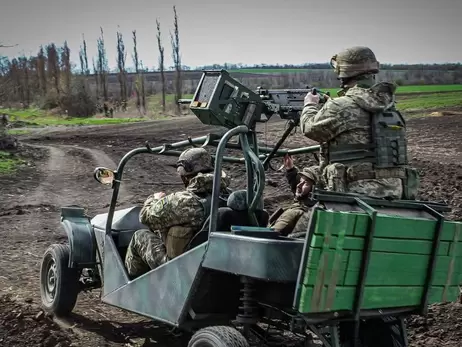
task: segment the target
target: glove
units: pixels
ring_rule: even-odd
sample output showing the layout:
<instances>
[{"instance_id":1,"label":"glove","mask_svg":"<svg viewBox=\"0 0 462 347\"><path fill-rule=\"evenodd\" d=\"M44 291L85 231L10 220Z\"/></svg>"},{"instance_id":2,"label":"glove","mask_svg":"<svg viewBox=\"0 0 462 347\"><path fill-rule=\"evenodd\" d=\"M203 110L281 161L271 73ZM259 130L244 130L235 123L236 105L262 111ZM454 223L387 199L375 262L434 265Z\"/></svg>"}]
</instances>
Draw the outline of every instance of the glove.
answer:
<instances>
[{"instance_id":1,"label":"glove","mask_svg":"<svg viewBox=\"0 0 462 347\"><path fill-rule=\"evenodd\" d=\"M304 106L311 105L318 105L320 100L320 95L318 94L314 95L310 92L305 96L304 101Z\"/></svg>"}]
</instances>

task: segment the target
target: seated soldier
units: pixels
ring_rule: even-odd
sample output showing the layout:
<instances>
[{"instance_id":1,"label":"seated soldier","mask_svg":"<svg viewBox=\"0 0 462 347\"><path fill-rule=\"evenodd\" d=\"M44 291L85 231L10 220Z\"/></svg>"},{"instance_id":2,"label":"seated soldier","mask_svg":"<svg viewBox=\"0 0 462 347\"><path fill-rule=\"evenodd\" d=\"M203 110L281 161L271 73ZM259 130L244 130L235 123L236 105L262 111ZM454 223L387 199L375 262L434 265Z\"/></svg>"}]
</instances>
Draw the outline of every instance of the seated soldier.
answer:
<instances>
[{"instance_id":1,"label":"seated soldier","mask_svg":"<svg viewBox=\"0 0 462 347\"><path fill-rule=\"evenodd\" d=\"M287 156L284 158L284 162L286 169L286 176L292 191L295 195L293 204L279 216L276 220L272 220L268 226L281 233L281 235L286 236L293 232L304 232L306 228L306 223L309 219L309 213L310 209L316 202L311 199L309 194L312 190L314 185L318 182L319 170L318 166L305 167L300 173L294 165L291 158Z\"/></svg>"},{"instance_id":2,"label":"seated soldier","mask_svg":"<svg viewBox=\"0 0 462 347\"><path fill-rule=\"evenodd\" d=\"M191 148L182 153L177 162L177 171L185 186L185 190L167 195L160 193L153 194L145 202L140 214L140 221L149 227L149 230L143 229L136 231L129 244L125 260L125 265L130 276L135 277L157 267L182 254L192 237L199 231L209 215L213 185L213 167L211 155L204 148ZM229 181L225 175L221 180L221 191L226 194Z\"/></svg>"}]
</instances>

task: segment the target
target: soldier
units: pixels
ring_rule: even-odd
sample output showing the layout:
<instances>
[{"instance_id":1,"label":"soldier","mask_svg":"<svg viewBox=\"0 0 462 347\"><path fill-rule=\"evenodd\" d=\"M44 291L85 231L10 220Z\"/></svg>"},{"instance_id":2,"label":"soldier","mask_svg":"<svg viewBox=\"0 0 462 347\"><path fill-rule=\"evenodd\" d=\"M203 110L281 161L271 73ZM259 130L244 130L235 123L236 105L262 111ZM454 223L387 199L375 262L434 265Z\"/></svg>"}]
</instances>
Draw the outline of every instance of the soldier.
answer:
<instances>
[{"instance_id":1,"label":"soldier","mask_svg":"<svg viewBox=\"0 0 462 347\"><path fill-rule=\"evenodd\" d=\"M305 136L319 142L321 146L320 170L325 189L330 191L354 193L378 198L399 199L415 199L419 182L417 170L407 167L406 133L404 120L394 106L395 85L387 82L375 83L375 76L379 71L379 64L373 52L368 47L352 47L332 56L331 63L341 82L341 90L338 98L327 100L321 108L319 104L319 94L307 93L300 121L301 129Z\"/></svg>"},{"instance_id":2,"label":"soldier","mask_svg":"<svg viewBox=\"0 0 462 347\"><path fill-rule=\"evenodd\" d=\"M213 165L211 156L204 148L191 148L182 153L177 162L177 171L185 186L185 190L167 195L161 192L148 197L140 213L140 221L150 228L136 231L128 247L125 262L129 275L135 277L159 266L183 253L187 245L192 238L202 227L210 213L211 197L213 185ZM229 180L224 174L221 180L221 189L224 194L228 193Z\"/></svg>"},{"instance_id":3,"label":"soldier","mask_svg":"<svg viewBox=\"0 0 462 347\"><path fill-rule=\"evenodd\" d=\"M306 226L302 223L298 223L304 214L309 214L310 209L315 203L309 195L313 188L313 187L318 181L319 170L317 166L307 167L300 172L293 164L293 159L289 156L284 157L284 164L286 171L286 176L292 191L294 194L294 203L275 220L271 221L268 226L282 234L280 235L287 236L293 232L296 233L306 231Z\"/></svg>"}]
</instances>

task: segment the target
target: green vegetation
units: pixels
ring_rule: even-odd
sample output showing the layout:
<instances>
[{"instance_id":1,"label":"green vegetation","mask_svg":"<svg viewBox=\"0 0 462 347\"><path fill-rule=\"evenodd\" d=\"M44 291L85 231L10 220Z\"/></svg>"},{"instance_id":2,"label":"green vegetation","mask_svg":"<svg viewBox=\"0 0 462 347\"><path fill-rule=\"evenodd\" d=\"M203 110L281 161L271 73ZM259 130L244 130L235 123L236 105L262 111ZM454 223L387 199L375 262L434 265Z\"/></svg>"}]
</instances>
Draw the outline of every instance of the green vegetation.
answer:
<instances>
[{"instance_id":1,"label":"green vegetation","mask_svg":"<svg viewBox=\"0 0 462 347\"><path fill-rule=\"evenodd\" d=\"M274 68L275 69L269 68L251 68L247 69L235 69L227 70L230 74L235 73L242 73L263 74L281 74L292 73L307 72L312 70L313 69L305 68L282 68L278 69Z\"/></svg>"},{"instance_id":2,"label":"green vegetation","mask_svg":"<svg viewBox=\"0 0 462 347\"><path fill-rule=\"evenodd\" d=\"M462 92L462 84L455 84L453 85L425 85L403 86L398 86L396 93L397 95L401 94L416 93L439 93L458 92ZM329 88L325 89L323 88L319 88L325 92L330 92L331 96L336 96L339 89L341 88Z\"/></svg>"},{"instance_id":3,"label":"green vegetation","mask_svg":"<svg viewBox=\"0 0 462 347\"><path fill-rule=\"evenodd\" d=\"M443 108L462 106L462 98L460 93L453 93L434 94L430 94L418 95L397 101L397 108L402 111L413 111L434 109Z\"/></svg>"},{"instance_id":4,"label":"green vegetation","mask_svg":"<svg viewBox=\"0 0 462 347\"><path fill-rule=\"evenodd\" d=\"M56 115L52 115L40 109L34 109L29 109L24 110L8 109L0 109L0 113L5 113L9 115L11 122L18 121L28 123L32 126L45 126L52 125L50 126L67 125L93 125L116 124L132 122L139 122L145 120L144 118L97 118L93 117L85 118L64 118Z\"/></svg>"},{"instance_id":5,"label":"green vegetation","mask_svg":"<svg viewBox=\"0 0 462 347\"><path fill-rule=\"evenodd\" d=\"M22 135L30 133L30 131L29 130L21 129L12 129L7 131L7 133L10 135Z\"/></svg>"},{"instance_id":6,"label":"green vegetation","mask_svg":"<svg viewBox=\"0 0 462 347\"><path fill-rule=\"evenodd\" d=\"M26 163L21 159L16 157L14 154L3 151L0 151L0 174L9 174L15 171L20 164Z\"/></svg>"},{"instance_id":7,"label":"green vegetation","mask_svg":"<svg viewBox=\"0 0 462 347\"><path fill-rule=\"evenodd\" d=\"M25 110L9 109L0 109L0 113L5 113L9 115L11 122L18 121L27 123L26 126L36 127L51 126L69 126L92 125L119 124L124 123L145 121L151 119L168 119L168 113L173 112L175 95L171 94L166 94L167 114L163 114L161 110L161 95L157 94L146 97L146 104L149 115L145 118L99 118L95 117L83 118L67 118L57 115L53 115L37 108L30 108ZM462 106L462 85L426 85L422 86L400 86L397 91L398 97L397 105L400 110L407 111L413 111ZM28 130L18 129L9 130L9 134L14 135L20 135L28 133ZM135 100L129 100L128 107L132 114L136 111ZM337 94L338 88L329 88L322 91L329 91L334 98ZM185 94L182 98L187 99L193 98L193 94ZM401 94L411 94L404 96L398 96Z\"/></svg>"}]
</instances>

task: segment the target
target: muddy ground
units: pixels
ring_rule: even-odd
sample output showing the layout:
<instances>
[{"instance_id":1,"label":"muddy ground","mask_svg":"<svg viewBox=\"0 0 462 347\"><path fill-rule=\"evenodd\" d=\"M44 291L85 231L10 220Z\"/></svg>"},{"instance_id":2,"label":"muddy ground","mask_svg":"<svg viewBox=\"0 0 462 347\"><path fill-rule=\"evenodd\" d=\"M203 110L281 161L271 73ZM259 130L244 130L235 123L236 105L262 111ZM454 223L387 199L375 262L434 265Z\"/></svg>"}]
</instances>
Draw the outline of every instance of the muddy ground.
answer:
<instances>
[{"instance_id":1,"label":"muddy ground","mask_svg":"<svg viewBox=\"0 0 462 347\"><path fill-rule=\"evenodd\" d=\"M107 211L111 190L98 184L92 177L94 166L114 167L126 152L149 141L152 147L206 134L215 129L201 124L194 116L177 119L137 124L96 127L81 127L43 131L38 134L18 137L23 141L19 151L27 162L16 175L0 178L0 346L174 346L177 342L163 326L145 319L99 303L99 290L80 294L73 316L67 321L53 320L40 311L39 273L41 256L50 243L64 242L66 238L59 224L59 210L61 206L73 204L85 207L89 216ZM422 177L421 198L447 202L454 208L449 219L461 219L462 215L462 147L461 116L457 114L446 114L442 116L413 119L408 120L409 134L409 147L413 165L419 168ZM169 165L175 163L175 157L140 155L127 164L119 202L119 208L142 203L150 193L162 190L168 192L181 189L182 184L175 175L175 169ZM409 321L410 346L460 346L462 339L462 308L460 304L445 304L432 307L428 319L416 317ZM271 214L277 206L291 203L291 195L282 172L269 171L266 192L266 207ZM259 129L261 144L274 144L283 132L284 122L273 121ZM245 173L245 168L238 164L226 164L225 168L232 179L232 188L243 186L239 180ZM298 132L287 140L285 147L296 147L314 144ZM314 160L311 156L296 158L296 165L303 166ZM283 162L277 159L274 166L279 167Z\"/></svg>"}]
</instances>

